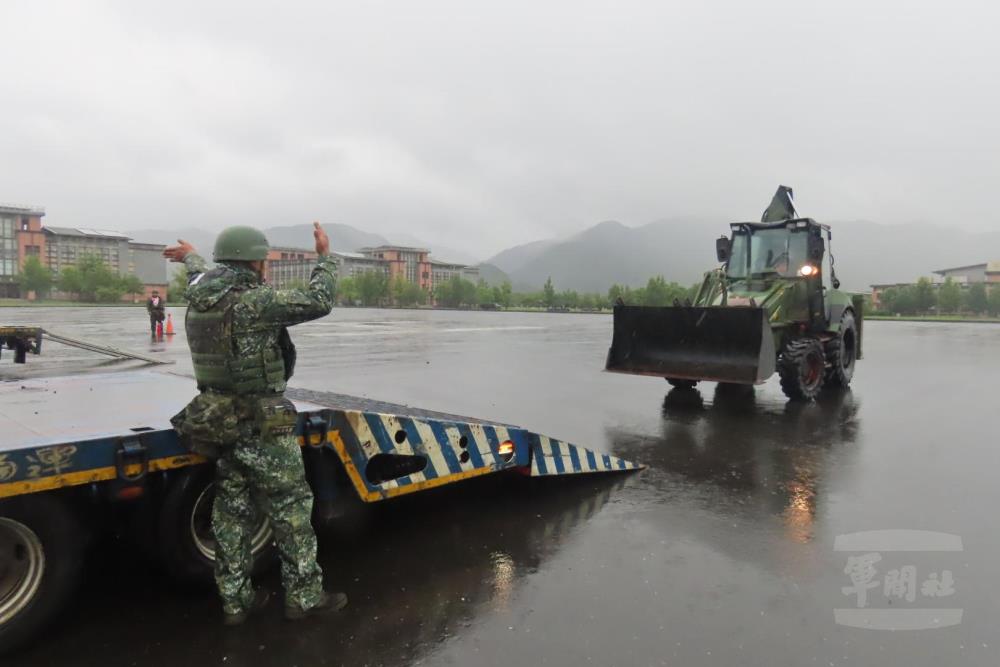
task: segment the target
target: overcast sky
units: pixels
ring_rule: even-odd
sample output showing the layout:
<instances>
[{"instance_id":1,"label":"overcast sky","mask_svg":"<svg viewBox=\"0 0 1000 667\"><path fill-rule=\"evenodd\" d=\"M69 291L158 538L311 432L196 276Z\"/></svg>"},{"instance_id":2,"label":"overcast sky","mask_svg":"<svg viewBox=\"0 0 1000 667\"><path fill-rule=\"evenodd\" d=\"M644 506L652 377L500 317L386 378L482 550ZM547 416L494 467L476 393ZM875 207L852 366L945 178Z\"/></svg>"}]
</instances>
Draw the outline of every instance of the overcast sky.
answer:
<instances>
[{"instance_id":1,"label":"overcast sky","mask_svg":"<svg viewBox=\"0 0 1000 667\"><path fill-rule=\"evenodd\" d=\"M680 2L582 0L261 2L4 1L0 3L0 201L45 205L48 223L116 228L294 224L316 218L390 235L402 232L486 257L512 244L571 233L607 218L635 226L661 217L756 218L779 183L793 185L801 213L825 220L862 218L894 223L918 220L980 230L1000 228L1000 11L998 2L703 0Z\"/></svg>"}]
</instances>

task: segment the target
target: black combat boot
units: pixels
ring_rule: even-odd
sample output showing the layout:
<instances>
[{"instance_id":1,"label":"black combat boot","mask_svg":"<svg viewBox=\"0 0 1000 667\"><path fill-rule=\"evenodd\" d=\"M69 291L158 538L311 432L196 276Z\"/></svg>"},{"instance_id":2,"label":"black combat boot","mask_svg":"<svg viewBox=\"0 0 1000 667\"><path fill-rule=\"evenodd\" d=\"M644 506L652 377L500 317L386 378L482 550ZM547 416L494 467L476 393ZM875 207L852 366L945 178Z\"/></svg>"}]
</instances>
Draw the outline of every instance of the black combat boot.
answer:
<instances>
[{"instance_id":1,"label":"black combat boot","mask_svg":"<svg viewBox=\"0 0 1000 667\"><path fill-rule=\"evenodd\" d=\"M297 607L285 605L285 618L288 620L300 620L309 617L339 611L346 607L348 603L348 598L344 593L338 592L324 592L320 601L317 605L306 610L303 610Z\"/></svg>"},{"instance_id":2,"label":"black combat boot","mask_svg":"<svg viewBox=\"0 0 1000 667\"><path fill-rule=\"evenodd\" d=\"M225 626L238 626L243 624L247 619L251 613L261 610L266 606L270 598L270 593L262 589L255 590L255 596L250 608L241 612L233 614L225 613L223 622Z\"/></svg>"}]
</instances>

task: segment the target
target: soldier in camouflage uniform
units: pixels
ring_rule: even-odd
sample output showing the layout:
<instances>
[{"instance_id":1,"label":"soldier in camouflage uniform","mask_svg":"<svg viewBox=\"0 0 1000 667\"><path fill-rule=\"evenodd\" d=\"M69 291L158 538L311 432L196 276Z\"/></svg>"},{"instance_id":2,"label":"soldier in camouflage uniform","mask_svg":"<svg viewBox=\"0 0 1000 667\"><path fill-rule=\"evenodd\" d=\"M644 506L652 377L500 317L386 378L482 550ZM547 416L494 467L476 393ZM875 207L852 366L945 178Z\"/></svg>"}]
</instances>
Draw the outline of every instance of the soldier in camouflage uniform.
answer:
<instances>
[{"instance_id":1,"label":"soldier in camouflage uniform","mask_svg":"<svg viewBox=\"0 0 1000 667\"><path fill-rule=\"evenodd\" d=\"M345 607L346 595L322 590L323 573L316 560L317 542L310 520L313 504L294 430L295 407L282 396L294 364L294 350L286 327L321 317L331 312L334 296L334 260L328 256L329 241L318 223L313 224L318 258L308 289L276 290L262 281L268 244L262 232L248 227L231 227L220 233L213 254L218 267L211 270L185 241L163 252L170 260L184 263L188 274L186 331L200 393L174 420L175 427L196 451L216 459L216 493L212 521L216 542L216 580L222 598L226 625L242 624L250 612L265 605L267 593L253 590L251 579L251 540L257 508L265 513L273 528L280 555L286 617L293 619Z\"/></svg>"}]
</instances>

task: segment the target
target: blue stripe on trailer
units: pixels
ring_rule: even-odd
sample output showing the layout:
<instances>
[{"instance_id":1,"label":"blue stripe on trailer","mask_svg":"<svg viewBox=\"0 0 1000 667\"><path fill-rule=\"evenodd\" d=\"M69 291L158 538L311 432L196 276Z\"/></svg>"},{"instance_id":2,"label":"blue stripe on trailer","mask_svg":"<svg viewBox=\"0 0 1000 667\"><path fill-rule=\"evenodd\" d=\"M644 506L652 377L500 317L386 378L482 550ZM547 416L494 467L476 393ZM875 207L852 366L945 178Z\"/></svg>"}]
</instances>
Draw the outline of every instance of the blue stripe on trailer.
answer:
<instances>
[{"instance_id":1,"label":"blue stripe on trailer","mask_svg":"<svg viewBox=\"0 0 1000 667\"><path fill-rule=\"evenodd\" d=\"M434 479L438 477L435 467L426 452L426 446L421 437L412 419L407 417L399 417L400 423L407 436L407 439L416 454L427 457L427 464L424 469L423 472L426 479Z\"/></svg>"},{"instance_id":2,"label":"blue stripe on trailer","mask_svg":"<svg viewBox=\"0 0 1000 667\"><path fill-rule=\"evenodd\" d=\"M500 443L495 427L488 425L484 425L483 430L489 445L495 452L498 448Z\"/></svg>"},{"instance_id":3,"label":"blue stripe on trailer","mask_svg":"<svg viewBox=\"0 0 1000 667\"><path fill-rule=\"evenodd\" d=\"M471 462L475 468L481 468L485 465L477 442L468 424L463 423L457 425L460 434L466 438L466 449L469 453Z\"/></svg>"},{"instance_id":4,"label":"blue stripe on trailer","mask_svg":"<svg viewBox=\"0 0 1000 667\"><path fill-rule=\"evenodd\" d=\"M442 423L435 420L427 422L431 428L440 447L441 452L448 466L451 473L460 473L462 469L446 431L445 427Z\"/></svg>"},{"instance_id":5,"label":"blue stripe on trailer","mask_svg":"<svg viewBox=\"0 0 1000 667\"><path fill-rule=\"evenodd\" d=\"M380 450L384 453L395 453L395 447L392 439L387 432L381 419L380 415L371 413L363 413L368 426L371 430Z\"/></svg>"},{"instance_id":6,"label":"blue stripe on trailer","mask_svg":"<svg viewBox=\"0 0 1000 667\"><path fill-rule=\"evenodd\" d=\"M334 426L338 431L347 453L355 467L360 474L360 479L365 485L367 489L374 490L377 488L370 483L366 477L365 472L367 465L367 459L362 448L356 432L344 412L337 412L334 416Z\"/></svg>"},{"instance_id":7,"label":"blue stripe on trailer","mask_svg":"<svg viewBox=\"0 0 1000 667\"><path fill-rule=\"evenodd\" d=\"M568 447L571 461L575 472L582 472L578 450L576 446L569 445Z\"/></svg>"},{"instance_id":8,"label":"blue stripe on trailer","mask_svg":"<svg viewBox=\"0 0 1000 667\"><path fill-rule=\"evenodd\" d=\"M586 450L586 458L589 465L591 471L596 471L598 470L596 458L594 452L590 450Z\"/></svg>"},{"instance_id":9,"label":"blue stripe on trailer","mask_svg":"<svg viewBox=\"0 0 1000 667\"><path fill-rule=\"evenodd\" d=\"M549 441L554 464L557 474L565 474L566 472L565 468L559 447L559 441L550 438Z\"/></svg>"}]
</instances>

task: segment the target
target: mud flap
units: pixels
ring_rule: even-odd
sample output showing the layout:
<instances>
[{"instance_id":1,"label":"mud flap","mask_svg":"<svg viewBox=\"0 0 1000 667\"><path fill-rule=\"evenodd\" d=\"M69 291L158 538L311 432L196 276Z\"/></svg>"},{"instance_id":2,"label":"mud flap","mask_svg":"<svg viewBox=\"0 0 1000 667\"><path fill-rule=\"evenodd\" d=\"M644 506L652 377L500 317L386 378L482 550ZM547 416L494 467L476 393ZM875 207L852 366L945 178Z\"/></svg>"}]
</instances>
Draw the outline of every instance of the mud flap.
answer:
<instances>
[{"instance_id":1,"label":"mud flap","mask_svg":"<svg viewBox=\"0 0 1000 667\"><path fill-rule=\"evenodd\" d=\"M611 455L599 453L542 435L531 434L529 446L531 457L530 477L633 471L640 470L644 467Z\"/></svg>"},{"instance_id":2,"label":"mud flap","mask_svg":"<svg viewBox=\"0 0 1000 667\"><path fill-rule=\"evenodd\" d=\"M606 365L608 371L683 379L704 380L744 384L761 384L775 372L776 353L766 310L762 308L737 306L725 307L657 307L619 306L614 309L614 334Z\"/></svg>"}]
</instances>

